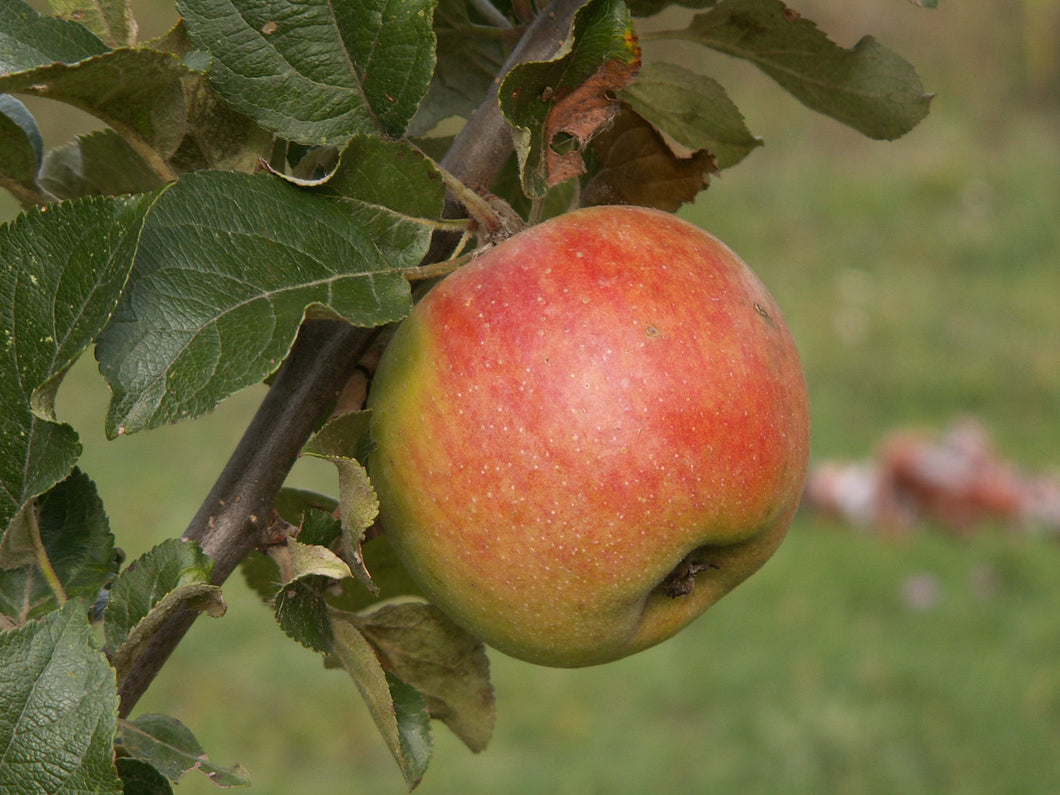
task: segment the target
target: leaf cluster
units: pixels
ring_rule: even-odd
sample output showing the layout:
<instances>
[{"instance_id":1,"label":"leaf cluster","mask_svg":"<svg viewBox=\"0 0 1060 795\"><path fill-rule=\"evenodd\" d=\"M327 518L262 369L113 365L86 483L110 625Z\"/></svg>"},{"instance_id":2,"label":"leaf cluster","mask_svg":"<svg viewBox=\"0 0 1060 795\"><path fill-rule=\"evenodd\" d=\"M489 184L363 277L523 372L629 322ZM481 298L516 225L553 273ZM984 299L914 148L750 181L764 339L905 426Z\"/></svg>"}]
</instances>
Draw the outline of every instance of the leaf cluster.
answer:
<instances>
[{"instance_id":1,"label":"leaf cluster","mask_svg":"<svg viewBox=\"0 0 1060 795\"><path fill-rule=\"evenodd\" d=\"M76 466L82 447L74 429L55 415L55 394L68 368L91 346L112 394L105 425L110 438L200 416L240 389L273 378L297 357L299 336L315 321L356 330L357 350L370 354L385 328L406 316L420 280L457 266L459 249L476 235L484 245L520 226L585 204L634 203L675 211L761 145L722 86L709 75L663 60L645 60L641 41L687 41L749 62L806 105L877 139L900 137L924 118L930 102L910 64L869 37L845 49L780 0L687 0L684 27L643 33L644 21L671 6L670 0L556 0L543 11L529 2L473 0L176 0L177 25L156 40L140 42L129 0L52 0L49 15L20 0L0 0L0 182L26 209L0 230L0 790L171 793L171 785L194 767L225 787L247 783L243 770L213 765L185 726L167 716L127 714L191 615L224 613L220 585L238 561L285 633L345 669L360 691L410 787L419 781L431 756L431 717L442 721L476 752L486 746L493 726L493 700L484 648L418 595L373 524L378 505L364 466L366 420L355 397L310 418L315 435L288 439L288 446L336 465L338 499L276 489L294 458L276 453L277 487L262 487L245 525L226 530L228 474L186 533L125 566L92 480ZM25 100L39 97L65 103L97 118L101 129L49 149ZM256 532L249 556L230 539ZM250 442L286 432L267 426L247 435Z\"/></svg>"}]
</instances>

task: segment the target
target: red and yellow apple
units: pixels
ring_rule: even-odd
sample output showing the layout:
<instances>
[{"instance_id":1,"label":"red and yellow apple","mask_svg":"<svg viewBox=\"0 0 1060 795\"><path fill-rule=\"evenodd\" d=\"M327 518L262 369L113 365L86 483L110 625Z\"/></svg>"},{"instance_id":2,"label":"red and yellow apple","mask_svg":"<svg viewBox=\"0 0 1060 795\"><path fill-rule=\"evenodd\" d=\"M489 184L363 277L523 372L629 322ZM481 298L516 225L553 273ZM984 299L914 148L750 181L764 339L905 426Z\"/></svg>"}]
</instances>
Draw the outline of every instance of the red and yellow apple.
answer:
<instances>
[{"instance_id":1,"label":"red and yellow apple","mask_svg":"<svg viewBox=\"0 0 1060 795\"><path fill-rule=\"evenodd\" d=\"M808 456L809 422L806 387L795 343L778 306L753 272L718 239L670 214L636 207L598 207L575 211L530 228L489 250L436 285L404 320L383 355L370 390L372 452L368 466L380 500L384 532L422 591L457 623L503 653L535 663L567 667L602 663L636 652L670 637L762 565L782 540L801 496Z\"/></svg>"}]
</instances>

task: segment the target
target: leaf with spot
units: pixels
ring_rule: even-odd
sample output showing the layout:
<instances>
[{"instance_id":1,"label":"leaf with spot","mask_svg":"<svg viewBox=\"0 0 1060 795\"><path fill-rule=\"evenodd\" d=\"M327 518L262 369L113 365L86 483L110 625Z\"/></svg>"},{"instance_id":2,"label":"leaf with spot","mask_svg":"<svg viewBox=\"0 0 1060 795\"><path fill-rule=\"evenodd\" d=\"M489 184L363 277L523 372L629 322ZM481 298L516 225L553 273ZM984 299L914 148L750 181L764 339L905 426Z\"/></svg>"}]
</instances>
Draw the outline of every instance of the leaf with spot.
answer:
<instances>
[{"instance_id":1,"label":"leaf with spot","mask_svg":"<svg viewBox=\"0 0 1060 795\"><path fill-rule=\"evenodd\" d=\"M112 46L127 46L135 43L137 28L132 12L129 0L49 0L53 12L58 18L75 20L86 27L102 40Z\"/></svg>"},{"instance_id":2,"label":"leaf with spot","mask_svg":"<svg viewBox=\"0 0 1060 795\"><path fill-rule=\"evenodd\" d=\"M178 5L193 45L213 55L210 81L231 106L285 139L313 145L340 144L356 133L401 137L422 99L434 70L436 37L431 26L435 0L342 0L303 0L279 5L269 0L179 0Z\"/></svg>"},{"instance_id":3,"label":"leaf with spot","mask_svg":"<svg viewBox=\"0 0 1060 795\"><path fill-rule=\"evenodd\" d=\"M710 176L717 173L716 157L705 149L683 154L676 152L656 128L625 104L623 109L612 124L592 141L596 161L593 174L581 192L583 205L624 204L652 207L673 213L684 203L693 201L700 192L708 187Z\"/></svg>"},{"instance_id":4,"label":"leaf with spot","mask_svg":"<svg viewBox=\"0 0 1060 795\"><path fill-rule=\"evenodd\" d=\"M62 377L109 319L128 277L150 197L139 199L122 198L92 198L29 211L0 228L0 528L5 528L26 503L66 478L82 449L73 427L55 420L54 397Z\"/></svg>"},{"instance_id":5,"label":"leaf with spot","mask_svg":"<svg viewBox=\"0 0 1060 795\"><path fill-rule=\"evenodd\" d=\"M46 792L66 795L121 795L123 788L114 765L113 742L117 725L118 698L113 670L95 643L83 604L73 599L63 607L21 627L0 634L0 792L13 794Z\"/></svg>"}]
</instances>

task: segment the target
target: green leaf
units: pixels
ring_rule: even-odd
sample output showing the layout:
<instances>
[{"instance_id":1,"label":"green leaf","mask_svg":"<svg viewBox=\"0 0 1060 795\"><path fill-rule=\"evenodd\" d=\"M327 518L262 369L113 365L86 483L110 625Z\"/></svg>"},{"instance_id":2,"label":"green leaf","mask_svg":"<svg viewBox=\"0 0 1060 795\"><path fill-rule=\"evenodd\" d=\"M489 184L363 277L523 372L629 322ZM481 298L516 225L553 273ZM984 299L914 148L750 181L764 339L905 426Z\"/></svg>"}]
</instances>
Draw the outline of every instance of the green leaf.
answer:
<instances>
[{"instance_id":1,"label":"green leaf","mask_svg":"<svg viewBox=\"0 0 1060 795\"><path fill-rule=\"evenodd\" d=\"M621 97L641 116L663 133L690 150L706 150L716 157L718 170L728 168L743 160L754 148L762 145L762 141L750 133L740 112L720 84L710 78L669 63L654 63L645 65L632 85L621 92Z\"/></svg>"},{"instance_id":2,"label":"green leaf","mask_svg":"<svg viewBox=\"0 0 1060 795\"><path fill-rule=\"evenodd\" d=\"M526 218L535 213L543 221L570 211L581 205L581 181L571 180L552 187L545 195L534 200L528 198L522 189L517 158L513 155L509 157L491 186L491 191L506 201L519 216ZM587 165L589 174L594 173L590 150Z\"/></svg>"},{"instance_id":3,"label":"green leaf","mask_svg":"<svg viewBox=\"0 0 1060 795\"><path fill-rule=\"evenodd\" d=\"M307 648L325 654L330 653L333 647L333 638L330 625L327 605L321 593L321 577L307 577L282 586L276 594L274 601L274 615L277 623L286 635Z\"/></svg>"},{"instance_id":4,"label":"green leaf","mask_svg":"<svg viewBox=\"0 0 1060 795\"><path fill-rule=\"evenodd\" d=\"M38 180L40 185L60 199L72 199L90 195L118 195L150 192L162 186L162 180L143 160L117 132L108 129L93 132L79 137L69 144L53 149L47 153Z\"/></svg>"},{"instance_id":5,"label":"green leaf","mask_svg":"<svg viewBox=\"0 0 1060 795\"><path fill-rule=\"evenodd\" d=\"M523 188L528 196L542 196L552 186L583 173L584 167L578 150L609 122L618 109L615 93L626 86L640 67L640 54L628 9L622 0L590 0L576 14L569 37L557 58L549 61L524 63L512 69L505 77L499 88L501 110L512 125Z\"/></svg>"},{"instance_id":6,"label":"green leaf","mask_svg":"<svg viewBox=\"0 0 1060 795\"><path fill-rule=\"evenodd\" d=\"M55 63L73 63L104 53L109 49L107 45L83 26L73 21L62 20L39 13L21 0L4 0L0 5L0 75L16 73Z\"/></svg>"},{"instance_id":7,"label":"green leaf","mask_svg":"<svg viewBox=\"0 0 1060 795\"><path fill-rule=\"evenodd\" d=\"M426 94L410 125L409 135L421 135L430 131L441 121L451 116L466 117L478 107L504 63L507 49L498 28L475 24L469 17L470 4L463 0L439 0L434 16L434 28L437 38L437 64Z\"/></svg>"},{"instance_id":8,"label":"green leaf","mask_svg":"<svg viewBox=\"0 0 1060 795\"><path fill-rule=\"evenodd\" d=\"M410 789L419 783L429 763L433 748L433 740L427 707L423 697L414 689L393 675L385 671L371 645L348 615L333 612L331 624L335 640L335 652L343 666L360 691L378 728L397 763Z\"/></svg>"},{"instance_id":9,"label":"green leaf","mask_svg":"<svg viewBox=\"0 0 1060 795\"><path fill-rule=\"evenodd\" d=\"M365 586L374 591L370 573L365 567L361 546L365 531L371 526L378 514L379 502L365 468L357 459L358 452L366 444L369 412L351 412L331 419L312 437L303 449L304 454L328 460L337 467L339 478L339 507L342 531L342 552L354 574Z\"/></svg>"},{"instance_id":10,"label":"green leaf","mask_svg":"<svg viewBox=\"0 0 1060 795\"><path fill-rule=\"evenodd\" d=\"M0 793L61 793L65 795L122 795L122 786L114 766L113 740L117 724L118 700L113 672L103 654L95 647L83 604L73 601L39 620L0 634L0 760Z\"/></svg>"},{"instance_id":11,"label":"green leaf","mask_svg":"<svg viewBox=\"0 0 1060 795\"><path fill-rule=\"evenodd\" d=\"M262 380L278 367L288 351L308 310L367 327L401 319L410 308L410 290L400 268L418 265L430 240L429 228L368 205L314 194L271 176L220 172L203 172L186 176L164 192L147 221L128 290L96 347L100 367L114 393L106 424L110 437L204 414L233 392Z\"/></svg>"},{"instance_id":12,"label":"green leaf","mask_svg":"<svg viewBox=\"0 0 1060 795\"><path fill-rule=\"evenodd\" d=\"M385 0L300 0L279 6L269 0L179 0L178 5L193 45L212 54L211 82L233 107L287 140L310 144L337 144L358 133L401 137L424 94L433 72L435 40L431 20L435 0L406 0L396 3Z\"/></svg>"},{"instance_id":13,"label":"green leaf","mask_svg":"<svg viewBox=\"0 0 1060 795\"><path fill-rule=\"evenodd\" d=\"M116 573L118 562L114 547L114 540L94 483L76 468L71 476L40 497L37 502L37 525L44 552L67 597L84 599L91 605ZM20 624L57 607L54 593L36 565L21 565L9 569L4 555L0 553L0 612ZM0 547L1 552L13 533L13 526Z\"/></svg>"},{"instance_id":14,"label":"green leaf","mask_svg":"<svg viewBox=\"0 0 1060 795\"><path fill-rule=\"evenodd\" d=\"M321 593L322 588L326 587L326 578L309 576L284 585L276 594L274 615L278 624L286 635L307 648L326 654L333 650L333 638L330 625L327 605Z\"/></svg>"},{"instance_id":15,"label":"green leaf","mask_svg":"<svg viewBox=\"0 0 1060 795\"><path fill-rule=\"evenodd\" d=\"M371 574L372 588L356 578L330 579L326 588L318 590L328 604L345 611L357 611L382 600L407 596L422 597L422 593L411 579L384 535L378 535L363 543L360 549L364 566ZM282 489L277 502L277 510L285 520L300 527L296 540L302 544L333 546L342 534L341 524L333 515L339 504L336 500L319 494L291 489ZM260 552L252 553L242 562L241 567L246 582L266 602L273 602L284 582L281 572L282 551L270 549L270 554Z\"/></svg>"},{"instance_id":16,"label":"green leaf","mask_svg":"<svg viewBox=\"0 0 1060 795\"><path fill-rule=\"evenodd\" d=\"M718 0L626 0L634 17L648 17L675 6L697 9L711 7L717 4Z\"/></svg>"},{"instance_id":17,"label":"green leaf","mask_svg":"<svg viewBox=\"0 0 1060 795\"><path fill-rule=\"evenodd\" d=\"M352 576L349 567L342 559L329 549L321 545L302 543L295 539L289 539L285 548L287 554L285 561L288 574L289 581L311 576L323 577L334 580L340 580Z\"/></svg>"},{"instance_id":18,"label":"green leaf","mask_svg":"<svg viewBox=\"0 0 1060 795\"><path fill-rule=\"evenodd\" d=\"M240 570L245 582L258 596L263 602L271 603L282 584L278 566L266 553L259 551L253 551L240 562Z\"/></svg>"},{"instance_id":19,"label":"green leaf","mask_svg":"<svg viewBox=\"0 0 1060 795\"><path fill-rule=\"evenodd\" d=\"M705 150L693 151L686 157L677 154L656 129L628 106L623 105L623 109L609 127L593 139L592 146L597 162L595 173L583 188L581 199L584 205L627 204L651 207L674 213L683 203L693 201L700 192L708 187L710 175L717 172L715 157Z\"/></svg>"},{"instance_id":20,"label":"green leaf","mask_svg":"<svg viewBox=\"0 0 1060 795\"><path fill-rule=\"evenodd\" d=\"M229 768L220 767L210 762L204 750L192 732L178 720L167 715L148 713L130 721L121 721L120 743L125 752L137 759L149 764L175 784L190 770L198 769L220 787L249 786L250 780L245 770L239 765Z\"/></svg>"},{"instance_id":21,"label":"green leaf","mask_svg":"<svg viewBox=\"0 0 1060 795\"><path fill-rule=\"evenodd\" d=\"M113 50L72 64L61 63L45 65L0 77L0 91L22 92L72 104L95 116L127 137L135 134L164 156L171 155L183 138L186 107L181 81L190 71L182 59L175 55L147 48Z\"/></svg>"},{"instance_id":22,"label":"green leaf","mask_svg":"<svg viewBox=\"0 0 1060 795\"><path fill-rule=\"evenodd\" d=\"M455 624L433 605L422 602L403 602L384 605L372 612L357 616L357 623L363 635L381 652L398 677L424 695L432 717L441 720L475 753L484 750L490 740L495 722L495 698L489 675L489 661L484 645Z\"/></svg>"},{"instance_id":23,"label":"green leaf","mask_svg":"<svg viewBox=\"0 0 1060 795\"><path fill-rule=\"evenodd\" d=\"M273 145L273 136L247 116L234 110L211 85L206 76L185 79L184 84L188 108L185 136L171 160L172 164L178 171L185 172L212 169L218 169L250 172L256 170L260 161L270 156Z\"/></svg>"},{"instance_id":24,"label":"green leaf","mask_svg":"<svg viewBox=\"0 0 1060 795\"><path fill-rule=\"evenodd\" d=\"M312 517L318 518L335 511L339 503L332 497L308 490L289 487L284 487L279 492L274 507L284 520L293 525L301 526ZM337 535L337 521L327 515L327 520L334 523ZM322 540L316 540L311 543L328 543Z\"/></svg>"},{"instance_id":25,"label":"green leaf","mask_svg":"<svg viewBox=\"0 0 1060 795\"><path fill-rule=\"evenodd\" d=\"M309 491L290 488L282 488L273 506L283 520L299 528L298 539L300 543L327 546L337 539L341 532L340 522L332 515L339 503L332 498ZM239 566L247 584L265 602L273 602L284 582L279 563L281 553L270 549L270 554L256 550L242 560Z\"/></svg>"},{"instance_id":26,"label":"green leaf","mask_svg":"<svg viewBox=\"0 0 1060 795\"><path fill-rule=\"evenodd\" d=\"M341 536L341 525L335 514L338 507L338 502L315 494L315 500L306 493L306 497L314 501L305 503L297 536L298 543L326 546L330 545Z\"/></svg>"},{"instance_id":27,"label":"green leaf","mask_svg":"<svg viewBox=\"0 0 1060 795\"><path fill-rule=\"evenodd\" d=\"M35 189L37 175L43 159L43 141L36 121L23 104L10 95L0 93L0 186L5 187L19 195L18 191L20 187L31 192Z\"/></svg>"},{"instance_id":28,"label":"green leaf","mask_svg":"<svg viewBox=\"0 0 1060 795\"><path fill-rule=\"evenodd\" d=\"M137 29L128 0L49 0L53 12L57 17L78 21L98 37L111 46L134 45Z\"/></svg>"},{"instance_id":29,"label":"green leaf","mask_svg":"<svg viewBox=\"0 0 1060 795\"><path fill-rule=\"evenodd\" d=\"M53 398L62 376L105 325L127 280L149 199L94 198L30 211L0 228L0 528L4 528L25 503L67 477L81 451L74 428L54 421Z\"/></svg>"},{"instance_id":30,"label":"green leaf","mask_svg":"<svg viewBox=\"0 0 1060 795\"><path fill-rule=\"evenodd\" d=\"M115 762L118 773L121 778L123 789L123 795L173 795L173 789L166 777L150 764L131 757L118 757Z\"/></svg>"},{"instance_id":31,"label":"green leaf","mask_svg":"<svg viewBox=\"0 0 1060 795\"><path fill-rule=\"evenodd\" d=\"M153 548L129 565L114 581L105 615L104 627L106 643L120 678L136 659L164 621L188 602L190 607L218 616L224 612L224 604L218 588L208 583L212 562L195 543L178 539L171 539Z\"/></svg>"},{"instance_id":32,"label":"green leaf","mask_svg":"<svg viewBox=\"0 0 1060 795\"><path fill-rule=\"evenodd\" d=\"M365 459L371 444L368 434L368 428L370 421L370 411L352 411L332 417L316 432L303 449L303 454L325 459L325 460L342 459L360 461ZM339 506L341 512L343 508L341 496ZM369 522L371 518L365 517Z\"/></svg>"},{"instance_id":33,"label":"green leaf","mask_svg":"<svg viewBox=\"0 0 1060 795\"><path fill-rule=\"evenodd\" d=\"M323 193L353 199L389 209L412 218L440 219L445 196L445 188L435 163L406 142L394 142L367 136L354 136L346 145L340 155L337 166L320 188Z\"/></svg>"},{"instance_id":34,"label":"green leaf","mask_svg":"<svg viewBox=\"0 0 1060 795\"><path fill-rule=\"evenodd\" d=\"M853 48L845 49L835 44L812 22L802 17L779 0L725 0L709 11L695 16L686 30L656 35L686 39L753 63L811 109L829 116L854 128L871 138L890 140L901 136L917 125L928 114L931 96L926 94L914 67L871 37L862 38Z\"/></svg>"},{"instance_id":35,"label":"green leaf","mask_svg":"<svg viewBox=\"0 0 1060 795\"><path fill-rule=\"evenodd\" d=\"M209 54L195 48L188 38L183 20L179 20L165 35L150 42L149 46L180 57L192 72L182 80L187 109L183 140L170 159L171 166L179 173L215 169L251 172L257 170L261 161L273 155L274 137L244 114L234 110L212 86L207 76L213 59Z\"/></svg>"},{"instance_id":36,"label":"green leaf","mask_svg":"<svg viewBox=\"0 0 1060 795\"><path fill-rule=\"evenodd\" d=\"M331 550L323 546L302 543L290 538L286 545L271 547L268 553L278 563L284 583L275 596L275 614L277 621L286 634L307 647L323 653L330 653L333 645L327 607L322 593L332 582L347 579L353 576L349 566Z\"/></svg>"}]
</instances>

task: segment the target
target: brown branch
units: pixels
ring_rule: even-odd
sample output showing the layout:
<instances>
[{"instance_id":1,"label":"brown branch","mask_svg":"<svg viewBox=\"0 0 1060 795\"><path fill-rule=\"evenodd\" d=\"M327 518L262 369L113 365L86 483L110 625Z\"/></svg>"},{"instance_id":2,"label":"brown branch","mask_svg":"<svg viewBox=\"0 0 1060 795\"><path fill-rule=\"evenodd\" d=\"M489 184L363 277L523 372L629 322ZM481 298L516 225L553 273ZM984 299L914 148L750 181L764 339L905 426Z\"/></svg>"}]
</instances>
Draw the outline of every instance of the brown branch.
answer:
<instances>
[{"instance_id":1,"label":"brown branch","mask_svg":"<svg viewBox=\"0 0 1060 795\"><path fill-rule=\"evenodd\" d=\"M310 321L304 324L285 362L240 441L203 504L184 533L185 538L198 541L214 562L211 580L216 585L223 583L245 556L258 547L271 520L273 502L305 442L328 411L357 362L370 345L377 330L358 328L335 321ZM119 685L122 716L127 716L192 624L198 613L186 608L175 614L158 632Z\"/></svg>"},{"instance_id":2,"label":"brown branch","mask_svg":"<svg viewBox=\"0 0 1060 795\"><path fill-rule=\"evenodd\" d=\"M268 528L274 500L304 444L321 421L362 355L370 348L380 330L356 328L336 321L311 321L304 324L296 342L237 447L183 537L198 541L214 562L212 582L220 586L248 553L260 546L263 532ZM483 189L491 185L512 151L511 134L497 104L496 90L501 78L516 63L546 59L558 49L582 0L556 0L527 29L480 108L471 117L442 161L444 167L465 184ZM191 626L197 614L186 608L172 617L156 635L119 685L121 716L127 716ZM433 248L427 263L443 258Z\"/></svg>"}]
</instances>

